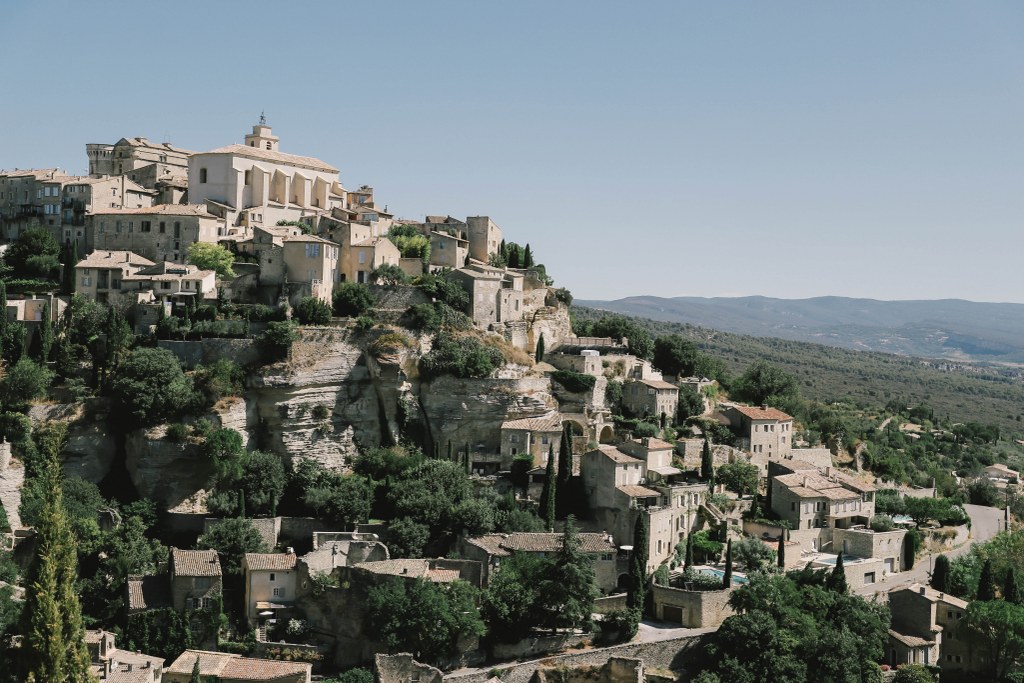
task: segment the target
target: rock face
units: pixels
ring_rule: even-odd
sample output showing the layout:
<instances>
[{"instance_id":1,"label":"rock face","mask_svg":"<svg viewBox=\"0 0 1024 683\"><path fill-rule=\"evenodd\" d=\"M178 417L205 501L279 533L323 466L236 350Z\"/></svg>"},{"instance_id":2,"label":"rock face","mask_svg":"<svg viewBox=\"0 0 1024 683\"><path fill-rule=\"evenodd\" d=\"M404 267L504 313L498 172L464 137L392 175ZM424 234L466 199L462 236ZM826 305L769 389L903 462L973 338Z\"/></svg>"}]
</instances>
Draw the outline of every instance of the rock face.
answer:
<instances>
[{"instance_id":1,"label":"rock face","mask_svg":"<svg viewBox=\"0 0 1024 683\"><path fill-rule=\"evenodd\" d=\"M66 422L68 426L67 444L62 454L62 464L65 475L71 477L77 476L97 484L107 476L115 459L117 446L107 422L109 406L105 399L92 399L83 404L59 404L37 405L30 409L29 416L35 426L54 421Z\"/></svg>"},{"instance_id":2,"label":"rock face","mask_svg":"<svg viewBox=\"0 0 1024 683\"><path fill-rule=\"evenodd\" d=\"M239 433L245 447L251 449L254 445L251 427L258 422L254 403L247 402L244 398L236 397L230 397L222 400L213 407L211 418L217 427L233 429Z\"/></svg>"},{"instance_id":3,"label":"rock face","mask_svg":"<svg viewBox=\"0 0 1024 683\"><path fill-rule=\"evenodd\" d=\"M543 414L558 407L550 391L549 378L528 377L505 379L461 379L445 376L423 384L420 393L420 402L429 424L433 440L444 450L450 440L456 452L468 443L474 451L496 453L500 451L500 426L506 420L526 416Z\"/></svg>"},{"instance_id":4,"label":"rock face","mask_svg":"<svg viewBox=\"0 0 1024 683\"><path fill-rule=\"evenodd\" d=\"M191 498L201 489L205 488L214 474L212 462L200 456L195 445L188 443L177 443L166 440L164 426L148 430L134 430L127 435L125 445L127 471L140 496L151 498L168 508L174 508Z\"/></svg>"}]
</instances>

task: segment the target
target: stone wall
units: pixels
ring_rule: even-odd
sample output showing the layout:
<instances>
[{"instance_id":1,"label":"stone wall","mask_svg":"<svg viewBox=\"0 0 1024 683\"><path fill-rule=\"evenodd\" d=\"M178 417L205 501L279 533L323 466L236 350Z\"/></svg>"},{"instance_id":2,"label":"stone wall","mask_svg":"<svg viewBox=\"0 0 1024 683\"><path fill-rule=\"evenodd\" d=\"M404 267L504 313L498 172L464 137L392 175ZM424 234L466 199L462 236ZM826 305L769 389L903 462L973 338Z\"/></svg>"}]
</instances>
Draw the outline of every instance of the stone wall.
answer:
<instances>
[{"instance_id":1,"label":"stone wall","mask_svg":"<svg viewBox=\"0 0 1024 683\"><path fill-rule=\"evenodd\" d=\"M607 648L594 649L525 662L514 663L506 667L496 666L489 670L477 670L467 673L451 673L444 676L445 683L486 683L491 677L491 672L496 668L502 683L529 683L538 668L564 667L602 666L613 657L641 659L647 668L681 671L703 656L703 639L713 629L706 629L676 638L653 642L624 644Z\"/></svg>"},{"instance_id":2,"label":"stone wall","mask_svg":"<svg viewBox=\"0 0 1024 683\"><path fill-rule=\"evenodd\" d=\"M837 553L841 548L844 554L860 557L877 558L890 558L894 560L893 564L896 571L901 571L903 543L906 531L902 529L886 532L874 532L869 529L841 529L837 528L832 530L833 538L833 548Z\"/></svg>"},{"instance_id":3,"label":"stone wall","mask_svg":"<svg viewBox=\"0 0 1024 683\"><path fill-rule=\"evenodd\" d=\"M626 609L627 605L627 594L622 593L620 594L612 595L596 598L594 605L593 612L597 614L607 614L614 611Z\"/></svg>"},{"instance_id":4,"label":"stone wall","mask_svg":"<svg viewBox=\"0 0 1024 683\"><path fill-rule=\"evenodd\" d=\"M443 674L440 670L430 666L416 662L410 653L401 653L393 655L379 654L375 657L374 675L375 683L411 683L415 681L419 683L442 683Z\"/></svg>"},{"instance_id":5,"label":"stone wall","mask_svg":"<svg viewBox=\"0 0 1024 683\"><path fill-rule=\"evenodd\" d=\"M243 366L255 363L260 360L260 352L254 339L216 338L207 338L199 340L189 341L158 340L158 347L166 349L175 355L188 369L200 364L209 364L222 359L231 360Z\"/></svg>"},{"instance_id":6,"label":"stone wall","mask_svg":"<svg viewBox=\"0 0 1024 683\"><path fill-rule=\"evenodd\" d=\"M656 617L661 620L691 628L717 628L726 618L734 613L728 602L733 589L712 591L692 591L654 584L652 596ZM679 618L669 613L678 610Z\"/></svg>"}]
</instances>

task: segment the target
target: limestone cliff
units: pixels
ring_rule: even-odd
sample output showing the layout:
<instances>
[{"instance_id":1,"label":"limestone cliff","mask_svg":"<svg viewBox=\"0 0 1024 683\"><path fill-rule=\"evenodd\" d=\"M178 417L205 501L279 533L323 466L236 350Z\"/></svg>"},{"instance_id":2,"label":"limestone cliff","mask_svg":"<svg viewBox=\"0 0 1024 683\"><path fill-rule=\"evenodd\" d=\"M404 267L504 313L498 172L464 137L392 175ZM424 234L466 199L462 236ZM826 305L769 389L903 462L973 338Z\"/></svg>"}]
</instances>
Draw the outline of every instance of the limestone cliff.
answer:
<instances>
[{"instance_id":1,"label":"limestone cliff","mask_svg":"<svg viewBox=\"0 0 1024 683\"><path fill-rule=\"evenodd\" d=\"M32 406L28 415L35 426L57 420L68 425L67 444L62 454L62 465L66 476L76 476L98 484L109 473L116 455L116 442L107 422L109 407L106 399L91 399L84 403L62 404L44 404Z\"/></svg>"},{"instance_id":2,"label":"limestone cliff","mask_svg":"<svg viewBox=\"0 0 1024 683\"><path fill-rule=\"evenodd\" d=\"M153 499L167 508L175 508L185 501L192 498L209 483L214 473L212 462L200 455L195 445L188 442L177 443L166 439L166 428L162 426L148 430L140 429L128 433L125 441L126 469L140 496Z\"/></svg>"}]
</instances>

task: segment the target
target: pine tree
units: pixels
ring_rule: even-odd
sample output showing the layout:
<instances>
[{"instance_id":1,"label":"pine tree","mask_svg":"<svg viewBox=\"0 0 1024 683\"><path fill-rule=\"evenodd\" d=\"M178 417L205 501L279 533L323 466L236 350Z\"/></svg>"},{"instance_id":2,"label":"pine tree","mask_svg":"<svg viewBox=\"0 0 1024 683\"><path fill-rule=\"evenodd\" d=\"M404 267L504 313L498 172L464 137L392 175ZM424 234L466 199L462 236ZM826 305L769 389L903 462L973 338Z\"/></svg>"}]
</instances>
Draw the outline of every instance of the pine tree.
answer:
<instances>
[{"instance_id":1,"label":"pine tree","mask_svg":"<svg viewBox=\"0 0 1024 683\"><path fill-rule=\"evenodd\" d=\"M785 556L785 530L783 530L779 538L777 554L777 565L780 570L784 570L786 561Z\"/></svg>"},{"instance_id":2,"label":"pine tree","mask_svg":"<svg viewBox=\"0 0 1024 683\"><path fill-rule=\"evenodd\" d=\"M990 601L996 599L995 590L995 583L991 560L987 558L982 566L976 599L979 601Z\"/></svg>"},{"instance_id":3,"label":"pine tree","mask_svg":"<svg viewBox=\"0 0 1024 683\"><path fill-rule=\"evenodd\" d=\"M543 361L545 350L545 340L543 331L540 336L536 345L535 354L535 359L538 364Z\"/></svg>"},{"instance_id":4,"label":"pine tree","mask_svg":"<svg viewBox=\"0 0 1024 683\"><path fill-rule=\"evenodd\" d=\"M835 592L844 594L848 592L848 585L845 573L843 558L843 554L841 551L837 557L836 565L833 570L829 575L826 581L826 588Z\"/></svg>"},{"instance_id":5,"label":"pine tree","mask_svg":"<svg viewBox=\"0 0 1024 683\"><path fill-rule=\"evenodd\" d=\"M934 568L931 574L930 585L936 590L945 593L949 592L949 584L950 562L947 556L943 555L939 555L935 560Z\"/></svg>"},{"instance_id":6,"label":"pine tree","mask_svg":"<svg viewBox=\"0 0 1024 683\"><path fill-rule=\"evenodd\" d=\"M634 526L633 537L633 548L630 558L630 575L629 590L627 596L627 607L643 609L645 601L647 586L647 567L649 560L649 521L646 512L640 509Z\"/></svg>"},{"instance_id":7,"label":"pine tree","mask_svg":"<svg viewBox=\"0 0 1024 683\"><path fill-rule=\"evenodd\" d=\"M39 339L40 363L45 364L49 359L53 344L54 339L52 322L50 318L51 314L50 304L46 303L43 307L40 326Z\"/></svg>"},{"instance_id":8,"label":"pine tree","mask_svg":"<svg viewBox=\"0 0 1024 683\"><path fill-rule=\"evenodd\" d=\"M723 576L723 588L727 589L731 588L732 584L733 564L731 539L727 539L725 568Z\"/></svg>"},{"instance_id":9,"label":"pine tree","mask_svg":"<svg viewBox=\"0 0 1024 683\"><path fill-rule=\"evenodd\" d=\"M542 517L549 532L554 531L555 516L556 508L556 496L557 483L555 465L555 455L553 450L553 446L549 446L549 450L548 459L545 471L545 480L540 499L540 506Z\"/></svg>"},{"instance_id":10,"label":"pine tree","mask_svg":"<svg viewBox=\"0 0 1024 683\"><path fill-rule=\"evenodd\" d=\"M1008 572L1004 586L1003 595L1003 599L1008 602L1018 605L1024 604L1024 592L1018 581L1015 568L1011 568Z\"/></svg>"},{"instance_id":11,"label":"pine tree","mask_svg":"<svg viewBox=\"0 0 1024 683\"><path fill-rule=\"evenodd\" d=\"M75 584L77 569L77 545L63 504L61 478L62 472L59 456L66 434L66 429L58 429L49 439L39 481L42 492L42 508L36 530L36 553L28 572L26 583L27 591L22 617L23 642L17 659L23 680L52 683L75 683L95 680L89 671L90 659L84 637L84 626Z\"/></svg>"},{"instance_id":12,"label":"pine tree","mask_svg":"<svg viewBox=\"0 0 1024 683\"><path fill-rule=\"evenodd\" d=\"M693 534L688 532L686 540L684 559L684 569L689 568L694 565L693 546Z\"/></svg>"},{"instance_id":13,"label":"pine tree","mask_svg":"<svg viewBox=\"0 0 1024 683\"><path fill-rule=\"evenodd\" d=\"M705 435L702 449L701 466L700 474L702 479L709 481L713 478L714 474L713 469L713 459L711 453L709 441Z\"/></svg>"}]
</instances>

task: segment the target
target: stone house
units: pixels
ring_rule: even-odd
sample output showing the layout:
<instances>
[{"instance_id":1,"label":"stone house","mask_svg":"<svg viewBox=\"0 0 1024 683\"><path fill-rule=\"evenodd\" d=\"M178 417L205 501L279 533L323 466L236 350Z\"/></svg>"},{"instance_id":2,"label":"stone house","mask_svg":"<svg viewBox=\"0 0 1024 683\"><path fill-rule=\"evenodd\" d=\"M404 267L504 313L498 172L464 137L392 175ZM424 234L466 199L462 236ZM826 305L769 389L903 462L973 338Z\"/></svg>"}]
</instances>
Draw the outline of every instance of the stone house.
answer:
<instances>
[{"instance_id":1,"label":"stone house","mask_svg":"<svg viewBox=\"0 0 1024 683\"><path fill-rule=\"evenodd\" d=\"M501 424L501 444L500 448L502 469L508 470L516 456L529 454L533 460L533 466L537 467L546 466L549 450L553 450L557 454L559 449L562 430L562 417L556 410L540 416L507 420Z\"/></svg>"},{"instance_id":2,"label":"stone house","mask_svg":"<svg viewBox=\"0 0 1024 683\"><path fill-rule=\"evenodd\" d=\"M483 583L488 584L494 572L500 571L501 559L509 557L514 553L528 553L543 557L555 554L561 549L562 533L520 532L508 534L495 533L474 537L465 537L460 540L459 551L462 557L480 562L483 567ZM617 559L618 549L613 538L608 533L588 533L580 532L581 551L591 557L595 572L595 586L604 594L614 593L618 582Z\"/></svg>"},{"instance_id":3,"label":"stone house","mask_svg":"<svg viewBox=\"0 0 1024 683\"><path fill-rule=\"evenodd\" d=\"M339 279L339 245L323 238L311 235L299 235L283 238L283 257L288 287L289 301L295 306L301 298L312 296L331 306L334 288Z\"/></svg>"},{"instance_id":4,"label":"stone house","mask_svg":"<svg viewBox=\"0 0 1024 683\"><path fill-rule=\"evenodd\" d=\"M251 625L257 624L262 612L268 611L276 613L289 609L296 597L296 555L294 551L283 553L247 553L243 555L242 568L244 577L246 616Z\"/></svg>"},{"instance_id":5,"label":"stone house","mask_svg":"<svg viewBox=\"0 0 1024 683\"><path fill-rule=\"evenodd\" d=\"M122 295L124 288L123 284L124 280L144 268L153 266L154 262L130 251L95 251L75 265L75 292L100 303L112 302Z\"/></svg>"},{"instance_id":6,"label":"stone house","mask_svg":"<svg viewBox=\"0 0 1024 683\"><path fill-rule=\"evenodd\" d=\"M138 301L183 304L193 298L199 303L217 299L216 272L211 270L201 270L196 265L162 262L144 267L122 278L122 292L127 295L134 295Z\"/></svg>"},{"instance_id":7,"label":"stone house","mask_svg":"<svg viewBox=\"0 0 1024 683\"><path fill-rule=\"evenodd\" d=\"M352 566L365 562L381 561L390 559L389 551L376 534L349 532L316 532L314 536L314 545L313 550L300 558L311 576L330 573L337 567Z\"/></svg>"},{"instance_id":8,"label":"stone house","mask_svg":"<svg viewBox=\"0 0 1024 683\"><path fill-rule=\"evenodd\" d=\"M86 249L131 251L154 261L161 260L185 263L189 246L197 242L216 243L223 230L221 220L209 213L204 205L166 205L137 209L103 209L95 211L86 221Z\"/></svg>"},{"instance_id":9,"label":"stone house","mask_svg":"<svg viewBox=\"0 0 1024 683\"><path fill-rule=\"evenodd\" d=\"M768 457L783 457L789 455L793 444L793 418L780 410L766 406L754 407L739 405L731 405L724 408L723 413L740 436L739 447L754 454L764 454Z\"/></svg>"},{"instance_id":10,"label":"stone house","mask_svg":"<svg viewBox=\"0 0 1024 683\"><path fill-rule=\"evenodd\" d=\"M237 654L188 649L184 651L166 670L163 677L163 683L190 683L194 666L198 658L201 678L205 683L307 683L311 681L312 665L308 663L243 657Z\"/></svg>"},{"instance_id":11,"label":"stone house","mask_svg":"<svg viewBox=\"0 0 1024 683\"><path fill-rule=\"evenodd\" d=\"M678 405L678 387L661 379L639 379L625 382L623 386L622 403L632 414L639 416L653 416L657 417L664 414L670 424L675 422Z\"/></svg>"},{"instance_id":12,"label":"stone house","mask_svg":"<svg viewBox=\"0 0 1024 683\"><path fill-rule=\"evenodd\" d=\"M236 242L236 247L239 252L253 256L259 266L259 285L264 286L279 286L285 282L284 243L285 238L297 237L303 234L302 229L296 226L287 225L283 226L255 226L252 231L252 238Z\"/></svg>"},{"instance_id":13,"label":"stone house","mask_svg":"<svg viewBox=\"0 0 1024 683\"><path fill-rule=\"evenodd\" d=\"M173 146L169 143L152 143L143 137L120 138L115 144L102 144L90 143L86 145L90 176L97 178L124 175L150 189L155 189L157 180L187 175L188 159L193 152Z\"/></svg>"},{"instance_id":14,"label":"stone house","mask_svg":"<svg viewBox=\"0 0 1024 683\"><path fill-rule=\"evenodd\" d=\"M217 552L213 550L184 550L172 547L170 552L171 556L170 567L171 606L178 611L212 608L222 594L222 572Z\"/></svg>"},{"instance_id":15,"label":"stone house","mask_svg":"<svg viewBox=\"0 0 1024 683\"><path fill-rule=\"evenodd\" d=\"M489 262L490 255L498 253L503 239L501 229L487 216L476 216L466 218L470 258L485 264Z\"/></svg>"},{"instance_id":16,"label":"stone house","mask_svg":"<svg viewBox=\"0 0 1024 683\"><path fill-rule=\"evenodd\" d=\"M396 577L408 580L420 579L436 583L449 583L459 580L465 581L478 588L482 585L482 567L479 562L470 560L454 560L439 558L435 559L392 559L362 562L351 566L341 567L340 576L356 579L368 584L375 584L388 577Z\"/></svg>"},{"instance_id":17,"label":"stone house","mask_svg":"<svg viewBox=\"0 0 1024 683\"><path fill-rule=\"evenodd\" d=\"M917 583L910 586L890 591L888 597L892 618L885 661L892 665L907 664L920 664L940 667L944 671L961 673L980 670L982 662L971 642L962 621L965 617L968 603L956 597L939 592L923 584Z\"/></svg>"},{"instance_id":18,"label":"stone house","mask_svg":"<svg viewBox=\"0 0 1024 683\"><path fill-rule=\"evenodd\" d=\"M464 267L469 253L469 244L468 240L458 235L440 231L432 231L429 235L431 249L429 263L431 270L437 270L445 268L456 269Z\"/></svg>"},{"instance_id":19,"label":"stone house","mask_svg":"<svg viewBox=\"0 0 1024 683\"><path fill-rule=\"evenodd\" d=\"M1021 481L1019 473L1003 464L994 464L984 468L983 475L990 481L1000 484L1017 484Z\"/></svg>"},{"instance_id":20,"label":"stone house","mask_svg":"<svg viewBox=\"0 0 1024 683\"><path fill-rule=\"evenodd\" d=\"M209 151L190 155L188 163L189 200L193 203L207 205L210 212L225 220L228 227L240 228L242 233L254 225L275 225L280 221L316 220L318 216L330 213L332 208L346 206L346 191L339 181L337 169L316 158L284 153L279 150L279 138L273 135L270 127L261 122L253 127L252 133L245 136L244 144L232 144Z\"/></svg>"},{"instance_id":21,"label":"stone house","mask_svg":"<svg viewBox=\"0 0 1024 683\"><path fill-rule=\"evenodd\" d=\"M80 250L91 251L94 247L89 244L88 219L95 211L125 209L138 209L153 206L155 193L123 175L104 178L89 178L78 176L68 177L60 180L60 187L53 187L52 195L56 195L59 188L62 197L60 219L54 232L54 236L60 243L69 244L77 239Z\"/></svg>"},{"instance_id":22,"label":"stone house","mask_svg":"<svg viewBox=\"0 0 1024 683\"><path fill-rule=\"evenodd\" d=\"M768 492L768 505L779 518L788 521L794 531L791 538L805 542L804 550L818 550L833 540L833 529L867 528L875 512L874 487L830 468L821 471L812 465L795 460L773 461L768 462L769 481Z\"/></svg>"},{"instance_id":23,"label":"stone house","mask_svg":"<svg viewBox=\"0 0 1024 683\"><path fill-rule=\"evenodd\" d=\"M116 648L115 634L101 630L85 630L85 640L91 663L90 670L97 679L106 683L160 683L164 668L164 658Z\"/></svg>"},{"instance_id":24,"label":"stone house","mask_svg":"<svg viewBox=\"0 0 1024 683\"><path fill-rule=\"evenodd\" d=\"M502 268L498 268L472 262L470 265L453 271L453 276L463 287L470 296L469 315L477 325L485 329L494 323L517 321L523 318L523 277L521 273Z\"/></svg>"},{"instance_id":25,"label":"stone house","mask_svg":"<svg viewBox=\"0 0 1024 683\"><path fill-rule=\"evenodd\" d=\"M704 591L688 590L654 584L652 588L652 599L655 615L658 620L689 628L717 628L728 617L735 613L727 603L736 585L728 589Z\"/></svg>"},{"instance_id":26,"label":"stone house","mask_svg":"<svg viewBox=\"0 0 1024 683\"><path fill-rule=\"evenodd\" d=\"M645 471L648 477L652 482L668 480L672 477L681 474L681 470L672 465L674 446L669 442L653 437L642 437L644 438L626 440L616 446L623 452L636 458L642 459L645 463Z\"/></svg>"},{"instance_id":27,"label":"stone house","mask_svg":"<svg viewBox=\"0 0 1024 683\"><path fill-rule=\"evenodd\" d=\"M341 281L364 283L369 283L371 273L376 269L384 265L400 266L401 254L397 247L386 237L371 237L351 244L345 251L341 273Z\"/></svg>"}]
</instances>

